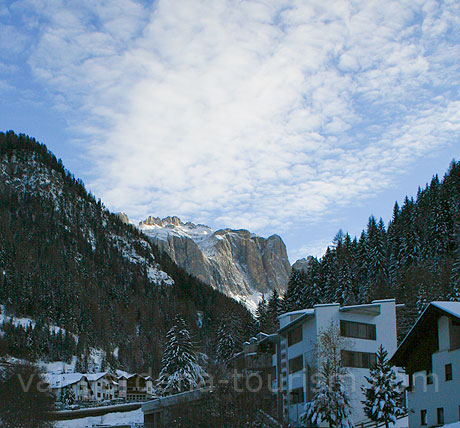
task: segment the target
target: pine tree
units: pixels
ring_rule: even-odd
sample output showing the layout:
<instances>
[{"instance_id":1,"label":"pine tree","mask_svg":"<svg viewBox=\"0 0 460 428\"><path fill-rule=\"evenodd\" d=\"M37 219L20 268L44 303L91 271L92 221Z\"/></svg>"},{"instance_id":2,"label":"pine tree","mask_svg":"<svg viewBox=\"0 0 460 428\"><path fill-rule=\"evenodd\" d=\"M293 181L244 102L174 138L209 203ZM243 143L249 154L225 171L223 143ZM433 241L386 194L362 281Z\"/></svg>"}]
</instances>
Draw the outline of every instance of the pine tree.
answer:
<instances>
[{"instance_id":1,"label":"pine tree","mask_svg":"<svg viewBox=\"0 0 460 428\"><path fill-rule=\"evenodd\" d=\"M317 355L319 368L317 382L316 391L312 402L306 404L306 411L301 415L300 419L302 423L310 423L314 425L318 425L324 422L328 423L330 428L349 428L353 427L351 419L351 409L350 400L344 386L343 376L347 373L341 362L341 350L344 344L344 339L340 336L340 332L337 326L332 322L330 326L319 334Z\"/></svg>"},{"instance_id":2,"label":"pine tree","mask_svg":"<svg viewBox=\"0 0 460 428\"><path fill-rule=\"evenodd\" d=\"M261 299L258 304L255 315L259 329L263 331L267 322L267 318L268 304L265 298L264 294L261 293Z\"/></svg>"},{"instance_id":3,"label":"pine tree","mask_svg":"<svg viewBox=\"0 0 460 428\"><path fill-rule=\"evenodd\" d=\"M272 294L268 302L267 309L267 321L266 328L265 332L269 334L276 332L279 328L279 324L278 317L281 313L280 308L280 300L279 295L276 289L273 289Z\"/></svg>"},{"instance_id":4,"label":"pine tree","mask_svg":"<svg viewBox=\"0 0 460 428\"><path fill-rule=\"evenodd\" d=\"M231 327L227 321L228 320L223 320L219 326L217 334L216 359L221 363L225 363L231 359L235 353L236 345L234 335L232 334Z\"/></svg>"},{"instance_id":5,"label":"pine tree","mask_svg":"<svg viewBox=\"0 0 460 428\"><path fill-rule=\"evenodd\" d=\"M75 403L75 395L71 387L67 387L65 390L61 401L65 404L69 406Z\"/></svg>"},{"instance_id":6,"label":"pine tree","mask_svg":"<svg viewBox=\"0 0 460 428\"><path fill-rule=\"evenodd\" d=\"M365 415L371 420L378 423L385 423L386 428L388 428L389 423L395 423L397 417L404 414L405 410L402 405L402 381L397 381L395 373L388 361L388 353L384 349L381 345L377 353L376 365L371 369L370 374L366 379L371 386L362 388L366 398L363 402Z\"/></svg>"},{"instance_id":7,"label":"pine tree","mask_svg":"<svg viewBox=\"0 0 460 428\"><path fill-rule=\"evenodd\" d=\"M176 315L173 326L166 335L167 341L166 348L163 355L162 362L162 368L159 375L158 382L158 386L163 395L169 395L189 390L195 389L205 384L205 378L206 374L199 364L190 335L184 320L180 315Z\"/></svg>"}]
</instances>

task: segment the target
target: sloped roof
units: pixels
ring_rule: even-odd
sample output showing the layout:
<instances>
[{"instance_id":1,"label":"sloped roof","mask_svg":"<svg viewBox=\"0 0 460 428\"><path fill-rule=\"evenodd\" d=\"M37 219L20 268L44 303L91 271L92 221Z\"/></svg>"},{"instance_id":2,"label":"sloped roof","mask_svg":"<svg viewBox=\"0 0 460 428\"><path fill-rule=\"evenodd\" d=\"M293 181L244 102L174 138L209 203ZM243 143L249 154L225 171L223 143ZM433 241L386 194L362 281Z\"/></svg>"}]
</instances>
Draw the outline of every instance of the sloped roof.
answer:
<instances>
[{"instance_id":1,"label":"sloped roof","mask_svg":"<svg viewBox=\"0 0 460 428\"><path fill-rule=\"evenodd\" d=\"M399 346L394 355L391 357L390 362L395 365L403 367L406 365L408 356L413 347L425 339L427 329L440 315L447 315L455 318L460 319L460 302L452 302L434 301L428 305L412 327L411 329Z\"/></svg>"},{"instance_id":2,"label":"sloped roof","mask_svg":"<svg viewBox=\"0 0 460 428\"><path fill-rule=\"evenodd\" d=\"M51 389L63 388L77 383L83 379L87 379L85 375L80 373L66 373L68 374L50 375L52 374L46 376L46 380L48 383Z\"/></svg>"},{"instance_id":3,"label":"sloped roof","mask_svg":"<svg viewBox=\"0 0 460 428\"><path fill-rule=\"evenodd\" d=\"M460 319L460 302L455 302L435 301L430 304Z\"/></svg>"},{"instance_id":4,"label":"sloped roof","mask_svg":"<svg viewBox=\"0 0 460 428\"><path fill-rule=\"evenodd\" d=\"M86 376L89 382L90 381L96 381L109 374L108 372L103 372L99 373L87 374ZM112 376L111 374L110 376Z\"/></svg>"}]
</instances>

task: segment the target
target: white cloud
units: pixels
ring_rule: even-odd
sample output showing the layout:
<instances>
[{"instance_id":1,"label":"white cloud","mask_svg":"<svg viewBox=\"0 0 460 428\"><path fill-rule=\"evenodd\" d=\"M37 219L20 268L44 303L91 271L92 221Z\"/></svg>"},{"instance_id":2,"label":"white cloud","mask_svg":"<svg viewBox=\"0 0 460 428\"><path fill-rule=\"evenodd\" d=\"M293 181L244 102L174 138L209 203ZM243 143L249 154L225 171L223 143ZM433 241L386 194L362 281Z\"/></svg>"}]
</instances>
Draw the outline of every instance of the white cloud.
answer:
<instances>
[{"instance_id":1,"label":"white cloud","mask_svg":"<svg viewBox=\"0 0 460 428\"><path fill-rule=\"evenodd\" d=\"M37 42L33 45L28 62L37 77L55 93L58 106L69 108L74 120L70 123L83 136L93 169L92 190L114 210L123 210L138 219L150 213L157 215L173 214L219 226L247 227L251 229L282 228L294 222L317 220L326 213L387 188L417 159L452 142L460 134L459 99L459 2L405 1L290 1L182 0L178 2L158 0L153 7L131 0L113 3L86 1L75 3L63 1L22 0L14 5L30 21L40 22Z\"/></svg>"}]
</instances>

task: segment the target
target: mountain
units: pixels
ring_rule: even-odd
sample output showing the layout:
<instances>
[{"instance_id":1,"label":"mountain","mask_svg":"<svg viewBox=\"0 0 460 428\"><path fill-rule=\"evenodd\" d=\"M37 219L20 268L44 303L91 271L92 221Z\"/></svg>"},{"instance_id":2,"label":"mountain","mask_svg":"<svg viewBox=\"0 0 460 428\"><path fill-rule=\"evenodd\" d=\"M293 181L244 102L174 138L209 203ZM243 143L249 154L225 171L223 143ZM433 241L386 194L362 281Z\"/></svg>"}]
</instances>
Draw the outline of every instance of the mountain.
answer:
<instances>
[{"instance_id":1,"label":"mountain","mask_svg":"<svg viewBox=\"0 0 460 428\"><path fill-rule=\"evenodd\" d=\"M317 303L338 302L344 304L363 304L375 299L394 298L406 306L398 311L399 334L401 338L431 300L460 300L460 162L454 161L441 181L436 175L424 189L419 188L415 198L406 197L401 207L395 202L392 218L388 225L372 216L359 237L352 238L348 233L339 232L334 239L334 245L329 248L321 259L310 257L298 261L294 264L284 303L284 311L311 306Z\"/></svg>"},{"instance_id":2,"label":"mountain","mask_svg":"<svg viewBox=\"0 0 460 428\"><path fill-rule=\"evenodd\" d=\"M60 357L68 360L74 355L85 361L92 348L102 349L108 364L133 371L151 369L154 374L159 370L164 338L176 313L180 313L187 321L201 352L213 355L217 328L225 314L235 314L243 326L242 336L249 336L253 323L252 317L244 307L181 269L138 229L126 223L126 219L107 211L102 202L86 191L82 181L75 178L45 146L26 136L0 132L0 309L3 322L0 326L0 357L5 354L44 360ZM33 324L25 325L3 321L22 318L33 319Z\"/></svg>"},{"instance_id":3,"label":"mountain","mask_svg":"<svg viewBox=\"0 0 460 428\"><path fill-rule=\"evenodd\" d=\"M245 303L251 310L255 309L262 293L269 294L275 289L280 293L284 293L291 269L284 242L278 235L272 235L266 239L244 230L223 229L215 231L207 226L190 222L184 223L176 216L162 219L155 217L150 217L139 224L139 229L151 239L158 247L169 255L172 260L192 275L227 295Z\"/></svg>"}]
</instances>

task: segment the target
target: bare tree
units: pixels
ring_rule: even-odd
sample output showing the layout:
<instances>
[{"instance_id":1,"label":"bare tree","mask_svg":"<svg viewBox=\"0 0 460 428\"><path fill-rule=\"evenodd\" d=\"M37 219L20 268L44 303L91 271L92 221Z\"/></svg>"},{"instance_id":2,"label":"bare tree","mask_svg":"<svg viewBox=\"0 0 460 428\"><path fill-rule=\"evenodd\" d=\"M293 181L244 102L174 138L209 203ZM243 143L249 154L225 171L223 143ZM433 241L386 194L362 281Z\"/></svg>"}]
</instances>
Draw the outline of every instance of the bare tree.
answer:
<instances>
[{"instance_id":1,"label":"bare tree","mask_svg":"<svg viewBox=\"0 0 460 428\"><path fill-rule=\"evenodd\" d=\"M351 419L351 411L350 400L344 386L344 377L347 373L342 364L341 357L341 352L345 343L336 324L331 322L330 326L326 329L320 332L318 339L317 354L318 370L316 378L316 389L314 397L311 402L306 404L305 413L302 414L300 420L304 423L319 424L322 422L327 422L330 428L349 428L353 426Z\"/></svg>"}]
</instances>

